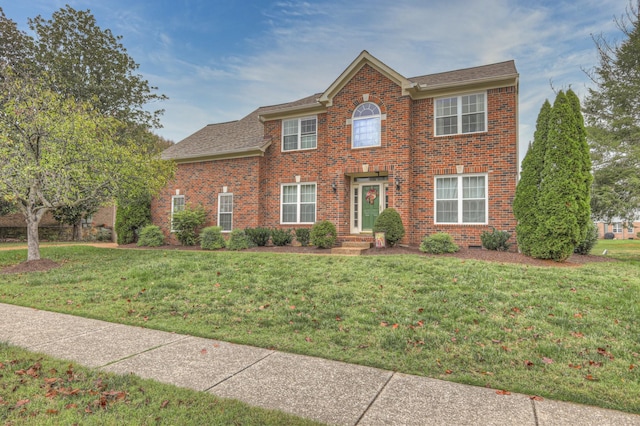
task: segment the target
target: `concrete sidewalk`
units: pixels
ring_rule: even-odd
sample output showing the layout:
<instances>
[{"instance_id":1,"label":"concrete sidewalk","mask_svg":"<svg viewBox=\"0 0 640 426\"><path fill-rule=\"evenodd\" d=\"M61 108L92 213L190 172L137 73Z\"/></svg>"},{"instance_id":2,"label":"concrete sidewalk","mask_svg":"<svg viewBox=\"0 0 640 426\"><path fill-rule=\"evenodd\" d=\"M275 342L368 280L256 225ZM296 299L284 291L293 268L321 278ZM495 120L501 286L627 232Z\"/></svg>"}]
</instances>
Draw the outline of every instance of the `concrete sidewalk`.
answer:
<instances>
[{"instance_id":1,"label":"concrete sidewalk","mask_svg":"<svg viewBox=\"0 0 640 426\"><path fill-rule=\"evenodd\" d=\"M640 425L640 416L587 406L547 400L537 401L520 394L500 395L493 390L321 359L129 326L4 304L0 304L0 341L110 372L135 375L243 401L251 405L280 410L334 425L630 425Z\"/></svg>"}]
</instances>

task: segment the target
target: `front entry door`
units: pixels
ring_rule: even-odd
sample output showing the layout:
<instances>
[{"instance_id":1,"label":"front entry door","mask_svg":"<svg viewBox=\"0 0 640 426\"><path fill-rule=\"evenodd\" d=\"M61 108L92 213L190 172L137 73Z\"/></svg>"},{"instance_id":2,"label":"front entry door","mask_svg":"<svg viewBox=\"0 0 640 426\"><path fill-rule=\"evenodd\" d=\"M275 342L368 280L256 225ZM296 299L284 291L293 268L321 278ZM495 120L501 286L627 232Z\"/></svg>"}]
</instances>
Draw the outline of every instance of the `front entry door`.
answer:
<instances>
[{"instance_id":1,"label":"front entry door","mask_svg":"<svg viewBox=\"0 0 640 426\"><path fill-rule=\"evenodd\" d=\"M381 185L379 184L374 184L370 185L362 185L362 231L372 231L375 222L380 213Z\"/></svg>"}]
</instances>

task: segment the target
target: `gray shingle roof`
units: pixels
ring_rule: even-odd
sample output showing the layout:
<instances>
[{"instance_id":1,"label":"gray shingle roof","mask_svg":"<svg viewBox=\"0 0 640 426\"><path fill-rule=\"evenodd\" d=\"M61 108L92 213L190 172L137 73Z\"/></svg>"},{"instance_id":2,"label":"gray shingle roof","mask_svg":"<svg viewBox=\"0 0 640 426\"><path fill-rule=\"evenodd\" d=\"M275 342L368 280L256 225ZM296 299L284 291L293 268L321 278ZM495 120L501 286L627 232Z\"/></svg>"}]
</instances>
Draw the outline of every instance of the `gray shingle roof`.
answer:
<instances>
[{"instance_id":1,"label":"gray shingle roof","mask_svg":"<svg viewBox=\"0 0 640 426\"><path fill-rule=\"evenodd\" d=\"M229 122L208 125L169 148L162 153L162 158L180 161L196 161L210 158L240 155L258 154L269 146L271 140L265 140L263 126L259 116L266 114L318 105L318 99L323 93L318 93L292 102L258 108L240 120ZM517 75L514 60L499 63L458 70L409 78L408 80L421 86L430 87L442 87Z\"/></svg>"}]
</instances>

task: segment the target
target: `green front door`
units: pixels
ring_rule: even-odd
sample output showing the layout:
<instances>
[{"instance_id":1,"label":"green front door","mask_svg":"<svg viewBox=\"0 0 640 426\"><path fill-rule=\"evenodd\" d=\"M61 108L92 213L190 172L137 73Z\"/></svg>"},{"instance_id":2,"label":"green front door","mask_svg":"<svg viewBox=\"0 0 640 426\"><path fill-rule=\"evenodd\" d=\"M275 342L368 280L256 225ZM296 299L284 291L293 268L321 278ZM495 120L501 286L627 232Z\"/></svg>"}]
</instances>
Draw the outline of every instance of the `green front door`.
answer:
<instances>
[{"instance_id":1,"label":"green front door","mask_svg":"<svg viewBox=\"0 0 640 426\"><path fill-rule=\"evenodd\" d=\"M361 231L371 231L380 212L380 200L381 196L380 185L362 185L362 224Z\"/></svg>"}]
</instances>

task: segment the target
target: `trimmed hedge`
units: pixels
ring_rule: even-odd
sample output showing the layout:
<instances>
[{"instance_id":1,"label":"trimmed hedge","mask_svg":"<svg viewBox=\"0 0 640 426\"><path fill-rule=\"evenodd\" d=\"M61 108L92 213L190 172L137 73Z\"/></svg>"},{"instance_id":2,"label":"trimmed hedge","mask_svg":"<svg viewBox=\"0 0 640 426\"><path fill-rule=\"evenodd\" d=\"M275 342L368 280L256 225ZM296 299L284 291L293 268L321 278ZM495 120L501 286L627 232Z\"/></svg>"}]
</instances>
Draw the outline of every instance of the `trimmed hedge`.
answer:
<instances>
[{"instance_id":1,"label":"trimmed hedge","mask_svg":"<svg viewBox=\"0 0 640 426\"><path fill-rule=\"evenodd\" d=\"M162 231L159 226L153 225L148 225L143 228L140 232L137 244L139 246L157 247L164 244L164 235Z\"/></svg>"},{"instance_id":2,"label":"trimmed hedge","mask_svg":"<svg viewBox=\"0 0 640 426\"><path fill-rule=\"evenodd\" d=\"M202 249L207 250L214 250L221 249L226 247L226 242L222 234L222 228L219 226L211 226L203 229L200 235L200 244Z\"/></svg>"},{"instance_id":3,"label":"trimmed hedge","mask_svg":"<svg viewBox=\"0 0 640 426\"><path fill-rule=\"evenodd\" d=\"M315 223L312 228L310 234L310 240L313 245L319 248L330 248L334 246L336 242L337 238L337 231L335 225L331 222L327 220L323 220Z\"/></svg>"},{"instance_id":4,"label":"trimmed hedge","mask_svg":"<svg viewBox=\"0 0 640 426\"><path fill-rule=\"evenodd\" d=\"M423 252L431 254L435 254L452 253L459 251L459 247L455 244L452 238L449 234L445 233L436 233L429 236L425 236L419 248Z\"/></svg>"},{"instance_id":5,"label":"trimmed hedge","mask_svg":"<svg viewBox=\"0 0 640 426\"><path fill-rule=\"evenodd\" d=\"M376 219L373 229L373 232L385 232L385 239L388 246L392 247L398 243L405 235L405 230L399 213L394 208L386 208Z\"/></svg>"}]
</instances>

